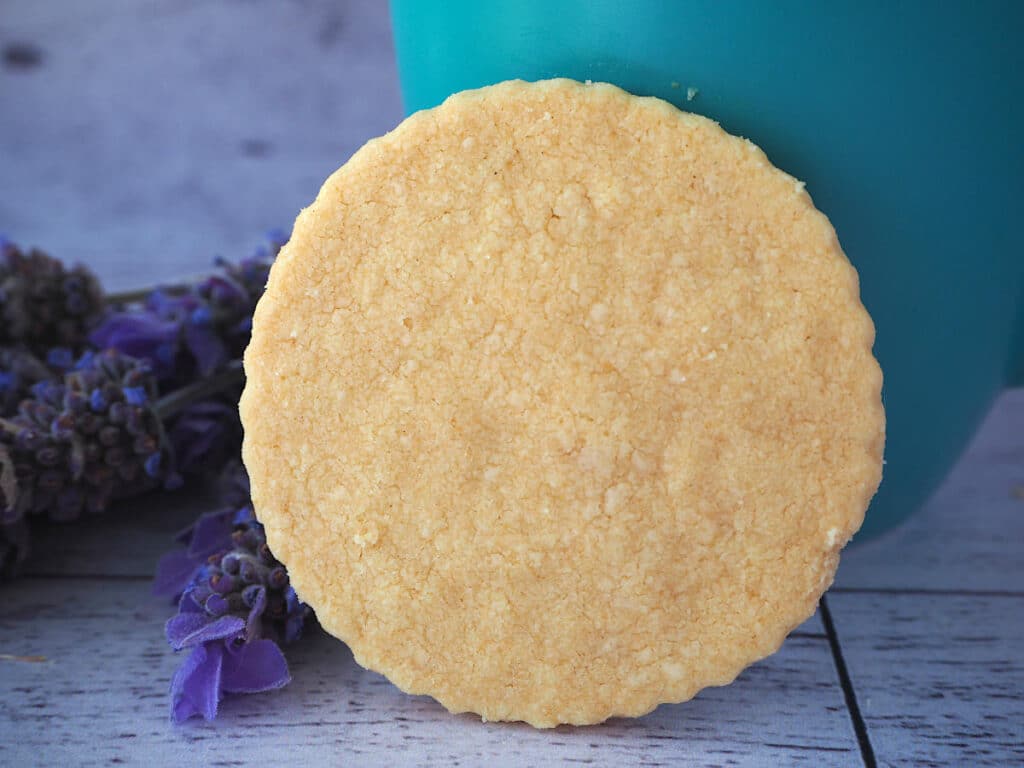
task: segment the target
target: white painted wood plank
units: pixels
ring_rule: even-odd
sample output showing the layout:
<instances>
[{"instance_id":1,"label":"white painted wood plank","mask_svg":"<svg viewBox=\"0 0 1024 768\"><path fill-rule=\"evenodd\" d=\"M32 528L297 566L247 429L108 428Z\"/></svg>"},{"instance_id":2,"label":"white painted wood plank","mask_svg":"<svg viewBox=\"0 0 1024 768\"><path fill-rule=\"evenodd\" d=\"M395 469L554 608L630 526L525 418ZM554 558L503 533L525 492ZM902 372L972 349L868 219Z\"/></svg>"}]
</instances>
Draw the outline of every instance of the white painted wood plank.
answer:
<instances>
[{"instance_id":1,"label":"white painted wood plank","mask_svg":"<svg viewBox=\"0 0 1024 768\"><path fill-rule=\"evenodd\" d=\"M999 766L1024 765L1024 662L1021 657L1021 639L1024 635L1024 596L981 596L866 594L831 594L828 600L858 701L880 766Z\"/></svg>"},{"instance_id":2,"label":"white painted wood plank","mask_svg":"<svg viewBox=\"0 0 1024 768\"><path fill-rule=\"evenodd\" d=\"M855 544L844 552L836 583L839 588L856 588L999 591L1024 589L1024 500L1019 493L1024 484L1024 389L1008 390L1001 395L969 447L945 483L927 505L898 529L865 544Z\"/></svg>"},{"instance_id":3,"label":"white painted wood plank","mask_svg":"<svg viewBox=\"0 0 1024 768\"><path fill-rule=\"evenodd\" d=\"M372 766L480 764L499 766L581 761L601 765L776 765L847 766L859 764L859 755L825 638L818 636L792 636L779 654L750 668L733 686L706 691L690 703L662 707L643 719L613 721L601 726L537 731L520 724L483 724L470 715L452 716L427 697L407 697L379 676L357 667L344 645L317 631L291 649L293 684L279 692L229 699L216 723L172 727L167 720L167 684L177 660L162 640L161 626L171 609L149 598L146 582L30 578L0 589L0 653L47 656L47 663L0 661L0 764L99 765L115 760L154 766L213 765L239 760L246 764L315 765L355 764Z\"/></svg>"},{"instance_id":4,"label":"white painted wood plank","mask_svg":"<svg viewBox=\"0 0 1024 768\"><path fill-rule=\"evenodd\" d=\"M41 53L38 67L0 69L0 158L0 232L17 242L39 246L68 261L81 261L95 268L109 288L130 288L208 269L215 254L235 259L248 254L269 227L290 228L298 211L311 202L323 181L368 139L392 129L402 117L386 2L378 0L305 0L301 3L266 0L226 3L167 0L104 0L74 1L4 0L0 14L0 43L33 44Z\"/></svg>"}]
</instances>

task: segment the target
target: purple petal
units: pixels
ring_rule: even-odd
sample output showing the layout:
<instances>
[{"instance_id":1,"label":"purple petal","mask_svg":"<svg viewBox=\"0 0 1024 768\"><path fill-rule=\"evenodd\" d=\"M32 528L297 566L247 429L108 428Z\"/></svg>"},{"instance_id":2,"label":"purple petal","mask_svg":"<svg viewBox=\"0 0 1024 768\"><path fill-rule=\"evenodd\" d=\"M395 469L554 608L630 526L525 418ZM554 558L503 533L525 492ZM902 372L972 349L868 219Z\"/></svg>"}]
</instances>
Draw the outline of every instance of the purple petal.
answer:
<instances>
[{"instance_id":1,"label":"purple petal","mask_svg":"<svg viewBox=\"0 0 1024 768\"><path fill-rule=\"evenodd\" d=\"M195 560L204 561L211 555L221 550L230 548L232 544L231 537L233 529L232 519L233 513L229 510L221 510L207 513L198 518L192 530L187 552L189 556Z\"/></svg>"},{"instance_id":2,"label":"purple petal","mask_svg":"<svg viewBox=\"0 0 1024 768\"><path fill-rule=\"evenodd\" d=\"M122 391L127 402L132 405L141 406L145 404L148 399L148 395L144 387L140 386L124 387Z\"/></svg>"},{"instance_id":3,"label":"purple petal","mask_svg":"<svg viewBox=\"0 0 1024 768\"><path fill-rule=\"evenodd\" d=\"M187 317L198 304L197 298L188 293L175 295L163 289L158 289L151 292L147 297L145 303L146 309L153 313L158 317L165 320L175 320Z\"/></svg>"},{"instance_id":4,"label":"purple petal","mask_svg":"<svg viewBox=\"0 0 1024 768\"><path fill-rule=\"evenodd\" d=\"M164 555L159 560L152 590L154 595L173 599L180 595L188 585L200 563L184 551L174 551Z\"/></svg>"},{"instance_id":5,"label":"purple petal","mask_svg":"<svg viewBox=\"0 0 1024 768\"><path fill-rule=\"evenodd\" d=\"M163 320L149 312L138 311L112 313L91 333L89 339L92 344L100 348L114 348L131 356L152 361L158 375L166 375L168 366L173 363L173 355L170 351L176 346L179 335L179 326L177 322Z\"/></svg>"},{"instance_id":6,"label":"purple petal","mask_svg":"<svg viewBox=\"0 0 1024 768\"><path fill-rule=\"evenodd\" d=\"M201 613L183 613L174 616L165 623L165 634L168 641L175 650L179 650L184 646L187 639L196 632L201 629L209 622L209 618Z\"/></svg>"},{"instance_id":7,"label":"purple petal","mask_svg":"<svg viewBox=\"0 0 1024 768\"><path fill-rule=\"evenodd\" d=\"M61 372L65 372L71 369L75 363L75 359L71 350L66 348L56 347L48 351L47 356L47 364L51 367Z\"/></svg>"},{"instance_id":8,"label":"purple petal","mask_svg":"<svg viewBox=\"0 0 1024 768\"><path fill-rule=\"evenodd\" d=\"M204 613L189 612L176 615L167 622L165 630L168 640L176 650L214 641L237 637L241 635L245 628L245 622L237 616L224 616L214 619Z\"/></svg>"},{"instance_id":9,"label":"purple petal","mask_svg":"<svg viewBox=\"0 0 1024 768\"><path fill-rule=\"evenodd\" d=\"M237 303L243 303L247 301L248 297L244 289L232 280L221 275L214 275L207 279L205 286L208 292L215 297L219 302L226 303L233 300Z\"/></svg>"},{"instance_id":10,"label":"purple petal","mask_svg":"<svg viewBox=\"0 0 1024 768\"><path fill-rule=\"evenodd\" d=\"M208 721L215 719L221 694L222 670L225 653L223 644L218 642L201 645L194 648L173 676L171 684L171 714L174 722L181 723L194 716L201 715Z\"/></svg>"},{"instance_id":11,"label":"purple petal","mask_svg":"<svg viewBox=\"0 0 1024 768\"><path fill-rule=\"evenodd\" d=\"M184 472L208 471L211 465L220 465L228 452L237 453L241 432L236 408L221 402L207 401L188 407L174 422L168 434L180 469Z\"/></svg>"},{"instance_id":12,"label":"purple petal","mask_svg":"<svg viewBox=\"0 0 1024 768\"><path fill-rule=\"evenodd\" d=\"M251 506L247 505L238 509L234 514L233 519L234 525L238 526L249 525L258 522L255 517L254 512Z\"/></svg>"},{"instance_id":13,"label":"purple petal","mask_svg":"<svg viewBox=\"0 0 1024 768\"><path fill-rule=\"evenodd\" d=\"M228 354L224 344L209 326L187 323L185 329L185 339L187 347L195 359L201 375L206 376L218 368L227 360Z\"/></svg>"},{"instance_id":14,"label":"purple petal","mask_svg":"<svg viewBox=\"0 0 1024 768\"><path fill-rule=\"evenodd\" d=\"M240 645L236 648L229 647L224 654L221 684L225 692L240 693L252 693L278 689L289 683L291 679L286 661L279 647L272 640L262 639Z\"/></svg>"},{"instance_id":15,"label":"purple petal","mask_svg":"<svg viewBox=\"0 0 1024 768\"><path fill-rule=\"evenodd\" d=\"M190 581L190 585L183 593L179 601L178 608L179 613L202 613L204 609L200 603L196 601L192 593ZM200 579L202 566L197 571L193 578L194 581Z\"/></svg>"}]
</instances>

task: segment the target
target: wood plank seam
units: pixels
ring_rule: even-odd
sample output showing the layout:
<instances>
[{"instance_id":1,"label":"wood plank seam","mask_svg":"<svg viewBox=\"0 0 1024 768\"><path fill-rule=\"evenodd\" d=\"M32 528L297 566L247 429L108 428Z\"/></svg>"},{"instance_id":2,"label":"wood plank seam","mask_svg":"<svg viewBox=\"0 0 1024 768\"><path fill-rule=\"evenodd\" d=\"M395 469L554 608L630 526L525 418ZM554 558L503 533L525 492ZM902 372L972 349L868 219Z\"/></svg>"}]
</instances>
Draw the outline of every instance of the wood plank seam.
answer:
<instances>
[{"instance_id":1,"label":"wood plank seam","mask_svg":"<svg viewBox=\"0 0 1024 768\"><path fill-rule=\"evenodd\" d=\"M847 708L860 749L863 762L866 768L877 768L877 762L870 739L867 727L862 715L845 661L843 657L839 640L827 603L826 595L823 595L819 604L819 608L828 639L837 674L839 678Z\"/></svg>"},{"instance_id":2,"label":"wood plank seam","mask_svg":"<svg viewBox=\"0 0 1024 768\"><path fill-rule=\"evenodd\" d=\"M1006 597L1017 598L1024 597L1024 591L1008 590L941 589L915 588L854 587L853 587L833 587L828 591L839 594L866 594L924 596L952 596L975 597Z\"/></svg>"}]
</instances>

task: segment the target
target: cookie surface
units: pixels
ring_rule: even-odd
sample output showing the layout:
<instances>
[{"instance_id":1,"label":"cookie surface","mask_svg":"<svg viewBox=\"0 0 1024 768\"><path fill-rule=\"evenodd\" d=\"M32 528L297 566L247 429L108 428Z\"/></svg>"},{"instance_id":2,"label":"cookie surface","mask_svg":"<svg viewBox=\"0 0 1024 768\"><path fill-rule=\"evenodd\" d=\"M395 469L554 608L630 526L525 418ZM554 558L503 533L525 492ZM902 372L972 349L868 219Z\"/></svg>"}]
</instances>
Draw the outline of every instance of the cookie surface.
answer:
<instances>
[{"instance_id":1,"label":"cookie surface","mask_svg":"<svg viewBox=\"0 0 1024 768\"><path fill-rule=\"evenodd\" d=\"M327 180L314 203L300 214L255 314L242 412L254 504L273 551L288 567L294 586L327 630L350 645L358 663L383 673L405 691L433 696L449 709L544 726L593 723L689 698L705 686L727 684L747 665L775 651L790 630L811 615L880 480L884 424L871 321L859 301L857 279L830 226L797 181L773 167L759 149L704 118L606 86L559 81L512 82L457 95L368 144Z\"/></svg>"}]
</instances>

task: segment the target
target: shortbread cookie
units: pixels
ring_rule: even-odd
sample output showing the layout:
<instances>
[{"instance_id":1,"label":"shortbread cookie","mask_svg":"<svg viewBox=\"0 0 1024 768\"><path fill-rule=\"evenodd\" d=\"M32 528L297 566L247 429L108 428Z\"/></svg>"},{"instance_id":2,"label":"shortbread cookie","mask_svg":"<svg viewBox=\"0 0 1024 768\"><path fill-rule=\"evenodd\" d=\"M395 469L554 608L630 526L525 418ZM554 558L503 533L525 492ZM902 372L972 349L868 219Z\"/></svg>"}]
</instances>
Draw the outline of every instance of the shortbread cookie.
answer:
<instances>
[{"instance_id":1,"label":"shortbread cookie","mask_svg":"<svg viewBox=\"0 0 1024 768\"><path fill-rule=\"evenodd\" d=\"M777 650L789 631L811 615L880 480L884 424L871 320L859 301L857 277L825 216L816 210L801 183L773 167L756 145L726 133L712 121L606 85L557 81L510 82L454 96L368 144L327 180L313 204L300 214L255 314L242 412L254 504L273 550L327 631L349 644L358 663L384 674L406 692L431 695L450 710L545 727L638 715L733 680L745 666Z\"/></svg>"}]
</instances>

